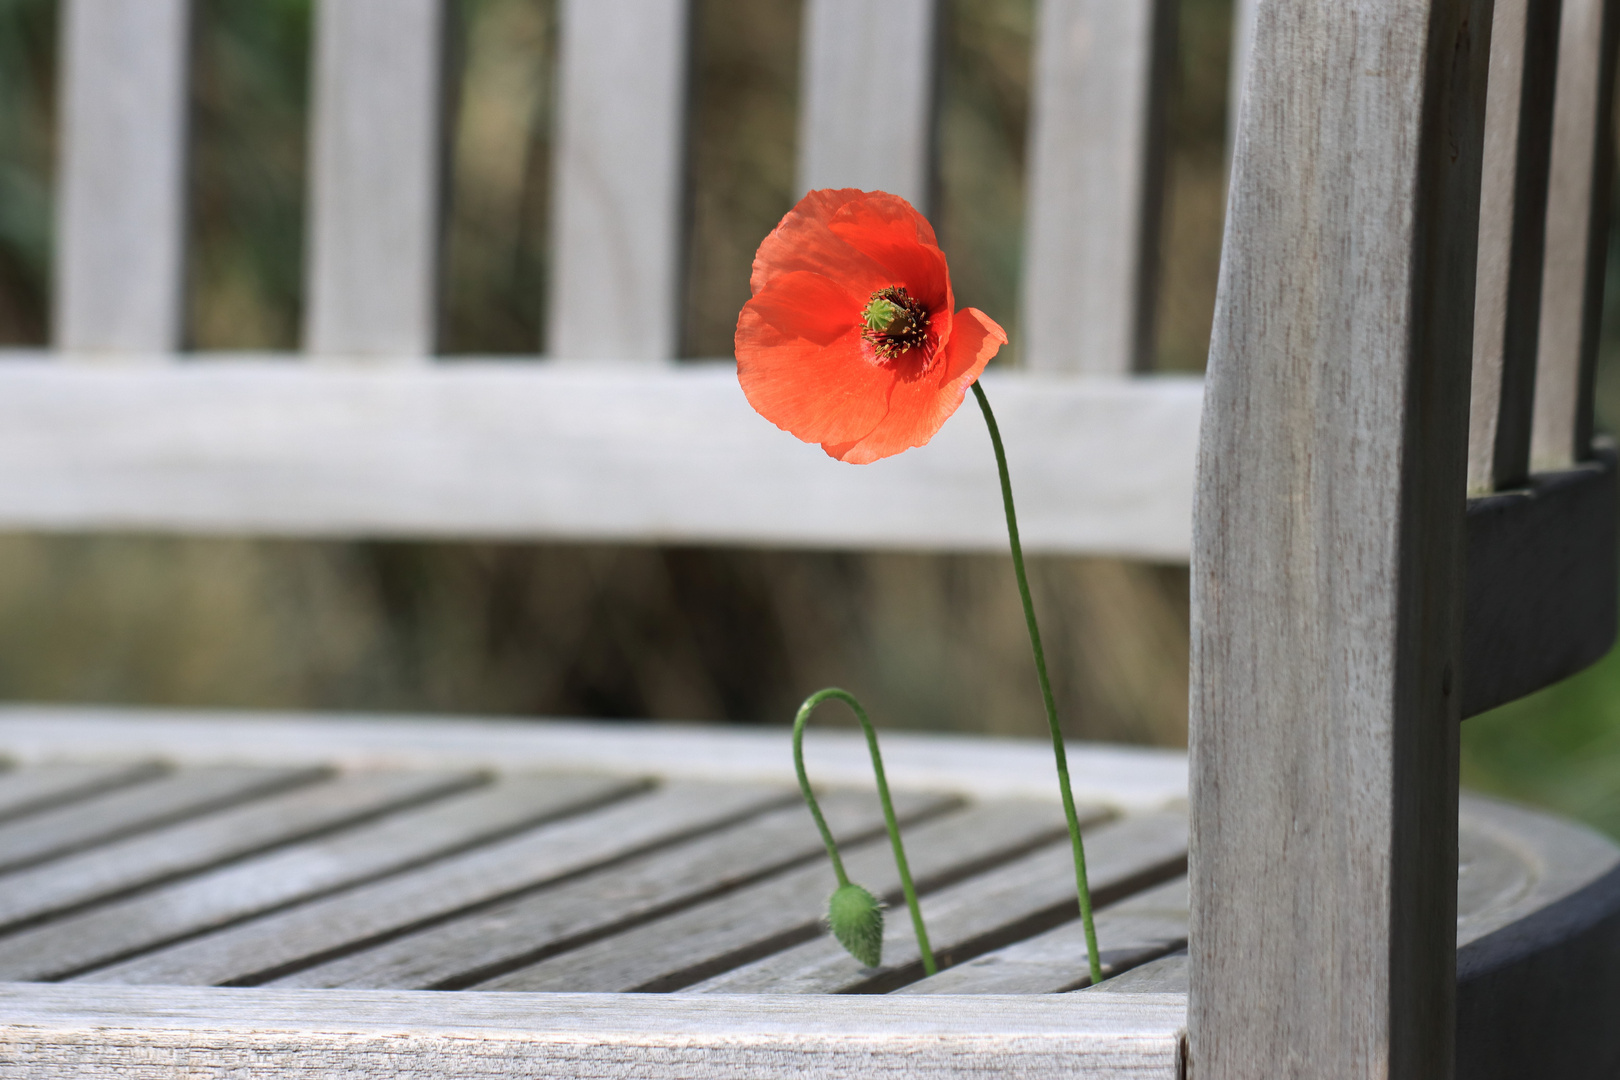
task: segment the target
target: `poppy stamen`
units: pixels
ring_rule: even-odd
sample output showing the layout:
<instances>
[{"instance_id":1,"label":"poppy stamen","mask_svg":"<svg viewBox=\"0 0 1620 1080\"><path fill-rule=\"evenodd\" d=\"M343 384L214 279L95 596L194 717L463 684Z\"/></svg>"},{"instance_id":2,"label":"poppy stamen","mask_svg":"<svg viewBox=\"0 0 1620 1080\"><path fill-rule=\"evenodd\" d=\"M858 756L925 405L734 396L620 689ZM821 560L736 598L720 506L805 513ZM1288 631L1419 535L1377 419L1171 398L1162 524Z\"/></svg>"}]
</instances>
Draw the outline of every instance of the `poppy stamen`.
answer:
<instances>
[{"instance_id":1,"label":"poppy stamen","mask_svg":"<svg viewBox=\"0 0 1620 1080\"><path fill-rule=\"evenodd\" d=\"M910 295L903 286L885 288L873 293L861 316L863 324L862 336L885 361L892 361L909 350L924 348L928 340L929 313L925 307Z\"/></svg>"}]
</instances>

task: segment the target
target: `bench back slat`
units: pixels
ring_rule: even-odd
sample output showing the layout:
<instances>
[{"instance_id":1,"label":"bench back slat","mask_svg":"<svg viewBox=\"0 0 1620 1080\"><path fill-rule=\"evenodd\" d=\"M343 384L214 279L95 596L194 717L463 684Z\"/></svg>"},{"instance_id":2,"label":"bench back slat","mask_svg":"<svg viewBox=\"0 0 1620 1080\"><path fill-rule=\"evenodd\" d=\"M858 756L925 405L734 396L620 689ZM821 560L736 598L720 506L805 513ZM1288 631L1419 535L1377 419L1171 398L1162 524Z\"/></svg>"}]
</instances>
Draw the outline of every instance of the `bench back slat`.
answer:
<instances>
[{"instance_id":1,"label":"bench back slat","mask_svg":"<svg viewBox=\"0 0 1620 1080\"><path fill-rule=\"evenodd\" d=\"M657 360L672 358L677 353L680 252L682 237L685 125L691 15L688 0L564 0L561 8L558 137L548 322L550 354L567 358Z\"/></svg>"},{"instance_id":2,"label":"bench back slat","mask_svg":"<svg viewBox=\"0 0 1620 1080\"><path fill-rule=\"evenodd\" d=\"M66 0L62 10L61 165L57 218L53 324L54 345L70 352L161 355L179 348L183 334L189 0Z\"/></svg>"},{"instance_id":3,"label":"bench back slat","mask_svg":"<svg viewBox=\"0 0 1620 1080\"><path fill-rule=\"evenodd\" d=\"M939 0L807 0L804 11L798 173L798 190L853 187L865 190L880 189L902 196L927 214L932 203L933 111L937 79Z\"/></svg>"},{"instance_id":4,"label":"bench back slat","mask_svg":"<svg viewBox=\"0 0 1620 1080\"><path fill-rule=\"evenodd\" d=\"M1521 484L1528 474L1530 433L1547 216L1547 182L1559 33L1560 0L1497 0L1493 21L1479 227L1479 250L1474 319L1468 483L1470 492L1484 493Z\"/></svg>"},{"instance_id":5,"label":"bench back slat","mask_svg":"<svg viewBox=\"0 0 1620 1080\"><path fill-rule=\"evenodd\" d=\"M1531 467L1538 471L1566 468L1590 457L1593 416L1592 394L1602 310L1609 219L1608 199L1613 171L1613 93L1620 13L1614 0L1564 0L1551 154L1545 264L1531 446Z\"/></svg>"},{"instance_id":6,"label":"bench back slat","mask_svg":"<svg viewBox=\"0 0 1620 1080\"><path fill-rule=\"evenodd\" d=\"M410 358L431 355L436 342L444 151L442 103L445 6L443 0L325 0L316 6L313 119L305 348L316 355Z\"/></svg>"},{"instance_id":7,"label":"bench back slat","mask_svg":"<svg viewBox=\"0 0 1620 1080\"><path fill-rule=\"evenodd\" d=\"M1023 361L1031 369L1122 375L1150 367L1164 158L1163 109L1173 42L1174 12L1166 0L1046 0L1041 4L1032 95L1029 184L1023 288Z\"/></svg>"},{"instance_id":8,"label":"bench back slat","mask_svg":"<svg viewBox=\"0 0 1620 1080\"><path fill-rule=\"evenodd\" d=\"M1299 1075L1304 1063L1324 1076L1410 1078L1451 1076L1456 894L1457 758L1469 352L1487 58L1469 31L1489 20L1489 0L1357 0L1353 4L1265 3L1260 6L1235 155L1202 428L1192 570L1190 1053L1200 1080Z\"/></svg>"}]
</instances>

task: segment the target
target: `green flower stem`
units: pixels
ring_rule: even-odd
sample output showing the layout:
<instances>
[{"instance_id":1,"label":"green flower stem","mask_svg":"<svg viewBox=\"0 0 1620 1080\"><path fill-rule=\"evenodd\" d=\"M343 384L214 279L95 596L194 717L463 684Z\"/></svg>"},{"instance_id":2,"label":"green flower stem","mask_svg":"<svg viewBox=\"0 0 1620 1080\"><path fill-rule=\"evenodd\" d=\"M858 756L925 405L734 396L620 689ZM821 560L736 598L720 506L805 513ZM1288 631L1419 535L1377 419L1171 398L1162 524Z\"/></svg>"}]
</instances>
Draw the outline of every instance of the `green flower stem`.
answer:
<instances>
[{"instance_id":1,"label":"green flower stem","mask_svg":"<svg viewBox=\"0 0 1620 1080\"><path fill-rule=\"evenodd\" d=\"M1103 981L1082 839L1073 798L1064 745L1025 568L1004 446L991 407L979 382L974 381L972 389L984 417L994 449L1002 492L1012 558L1050 731L1063 805L1071 840L1080 913L1087 945L1091 984Z\"/></svg>"},{"instance_id":2,"label":"green flower stem","mask_svg":"<svg viewBox=\"0 0 1620 1080\"><path fill-rule=\"evenodd\" d=\"M798 712L793 729L793 748L795 768L801 790L823 840L840 887L850 884L834 839L811 789L804 762L802 744L804 727L817 706L830 699L842 700L852 709L864 731L872 762L879 796L904 894L910 914L926 975L936 974L937 967L923 920L892 804L875 731L864 709L853 695L839 688L827 688L816 692L806 699Z\"/></svg>"}]
</instances>

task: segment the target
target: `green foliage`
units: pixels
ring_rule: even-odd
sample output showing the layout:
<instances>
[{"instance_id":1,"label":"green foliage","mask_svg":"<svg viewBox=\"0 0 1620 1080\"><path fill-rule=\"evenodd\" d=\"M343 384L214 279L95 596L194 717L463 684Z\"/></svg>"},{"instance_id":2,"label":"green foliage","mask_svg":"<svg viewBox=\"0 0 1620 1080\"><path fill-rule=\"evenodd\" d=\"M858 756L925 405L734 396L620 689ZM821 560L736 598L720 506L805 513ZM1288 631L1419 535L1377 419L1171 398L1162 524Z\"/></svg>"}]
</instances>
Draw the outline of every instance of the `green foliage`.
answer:
<instances>
[{"instance_id":1,"label":"green foliage","mask_svg":"<svg viewBox=\"0 0 1620 1080\"><path fill-rule=\"evenodd\" d=\"M835 937L851 955L867 967L878 967L881 962L883 935L883 912L881 903L868 891L861 886L851 883L838 888L829 899L828 924Z\"/></svg>"}]
</instances>

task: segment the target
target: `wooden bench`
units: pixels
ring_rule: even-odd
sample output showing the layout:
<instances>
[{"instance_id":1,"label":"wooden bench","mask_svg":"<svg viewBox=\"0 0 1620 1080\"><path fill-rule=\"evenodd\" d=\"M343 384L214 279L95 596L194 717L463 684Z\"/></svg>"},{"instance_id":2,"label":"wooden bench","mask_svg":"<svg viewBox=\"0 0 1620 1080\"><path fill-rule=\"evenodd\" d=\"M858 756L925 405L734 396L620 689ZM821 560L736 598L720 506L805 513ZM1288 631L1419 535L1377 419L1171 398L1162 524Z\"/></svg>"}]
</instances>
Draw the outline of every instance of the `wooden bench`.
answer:
<instances>
[{"instance_id":1,"label":"wooden bench","mask_svg":"<svg viewBox=\"0 0 1620 1080\"><path fill-rule=\"evenodd\" d=\"M1192 752L1076 746L1108 982L1088 988L1046 748L1015 742L893 734L885 749L943 971L923 979L905 920L892 920L883 969L861 969L818 930L831 878L794 791L785 730L3 707L0 728L0 1062L28 1076L960 1075L1209 1077L1611 1075L1620 1057L1620 847L1573 824L1456 792L1457 721L1578 671L1613 642L1616 598L1614 455L1591 441L1591 379L1601 292L1616 17L1606 0L1546 5L1484 0L1273 0L1239 10L1246 76L1208 384L1146 375L1159 159L1155 119L1170 6L1149 0L1047 0L1038 37L1022 370L986 378L1003 416L1030 549L1193 561ZM959 419L925 450L870 469L839 466L752 416L725 365L673 364L686 16L683 0L565 0L550 360L434 364L444 11L438 0L327 0L319 6L306 361L179 356L185 0L67 0L55 351L0 363L0 526L332 535L471 535L1000 550L999 504L984 436ZM926 192L935 3L808 0L802 181ZM816 731L809 761L861 878L895 898L858 741Z\"/></svg>"}]
</instances>

